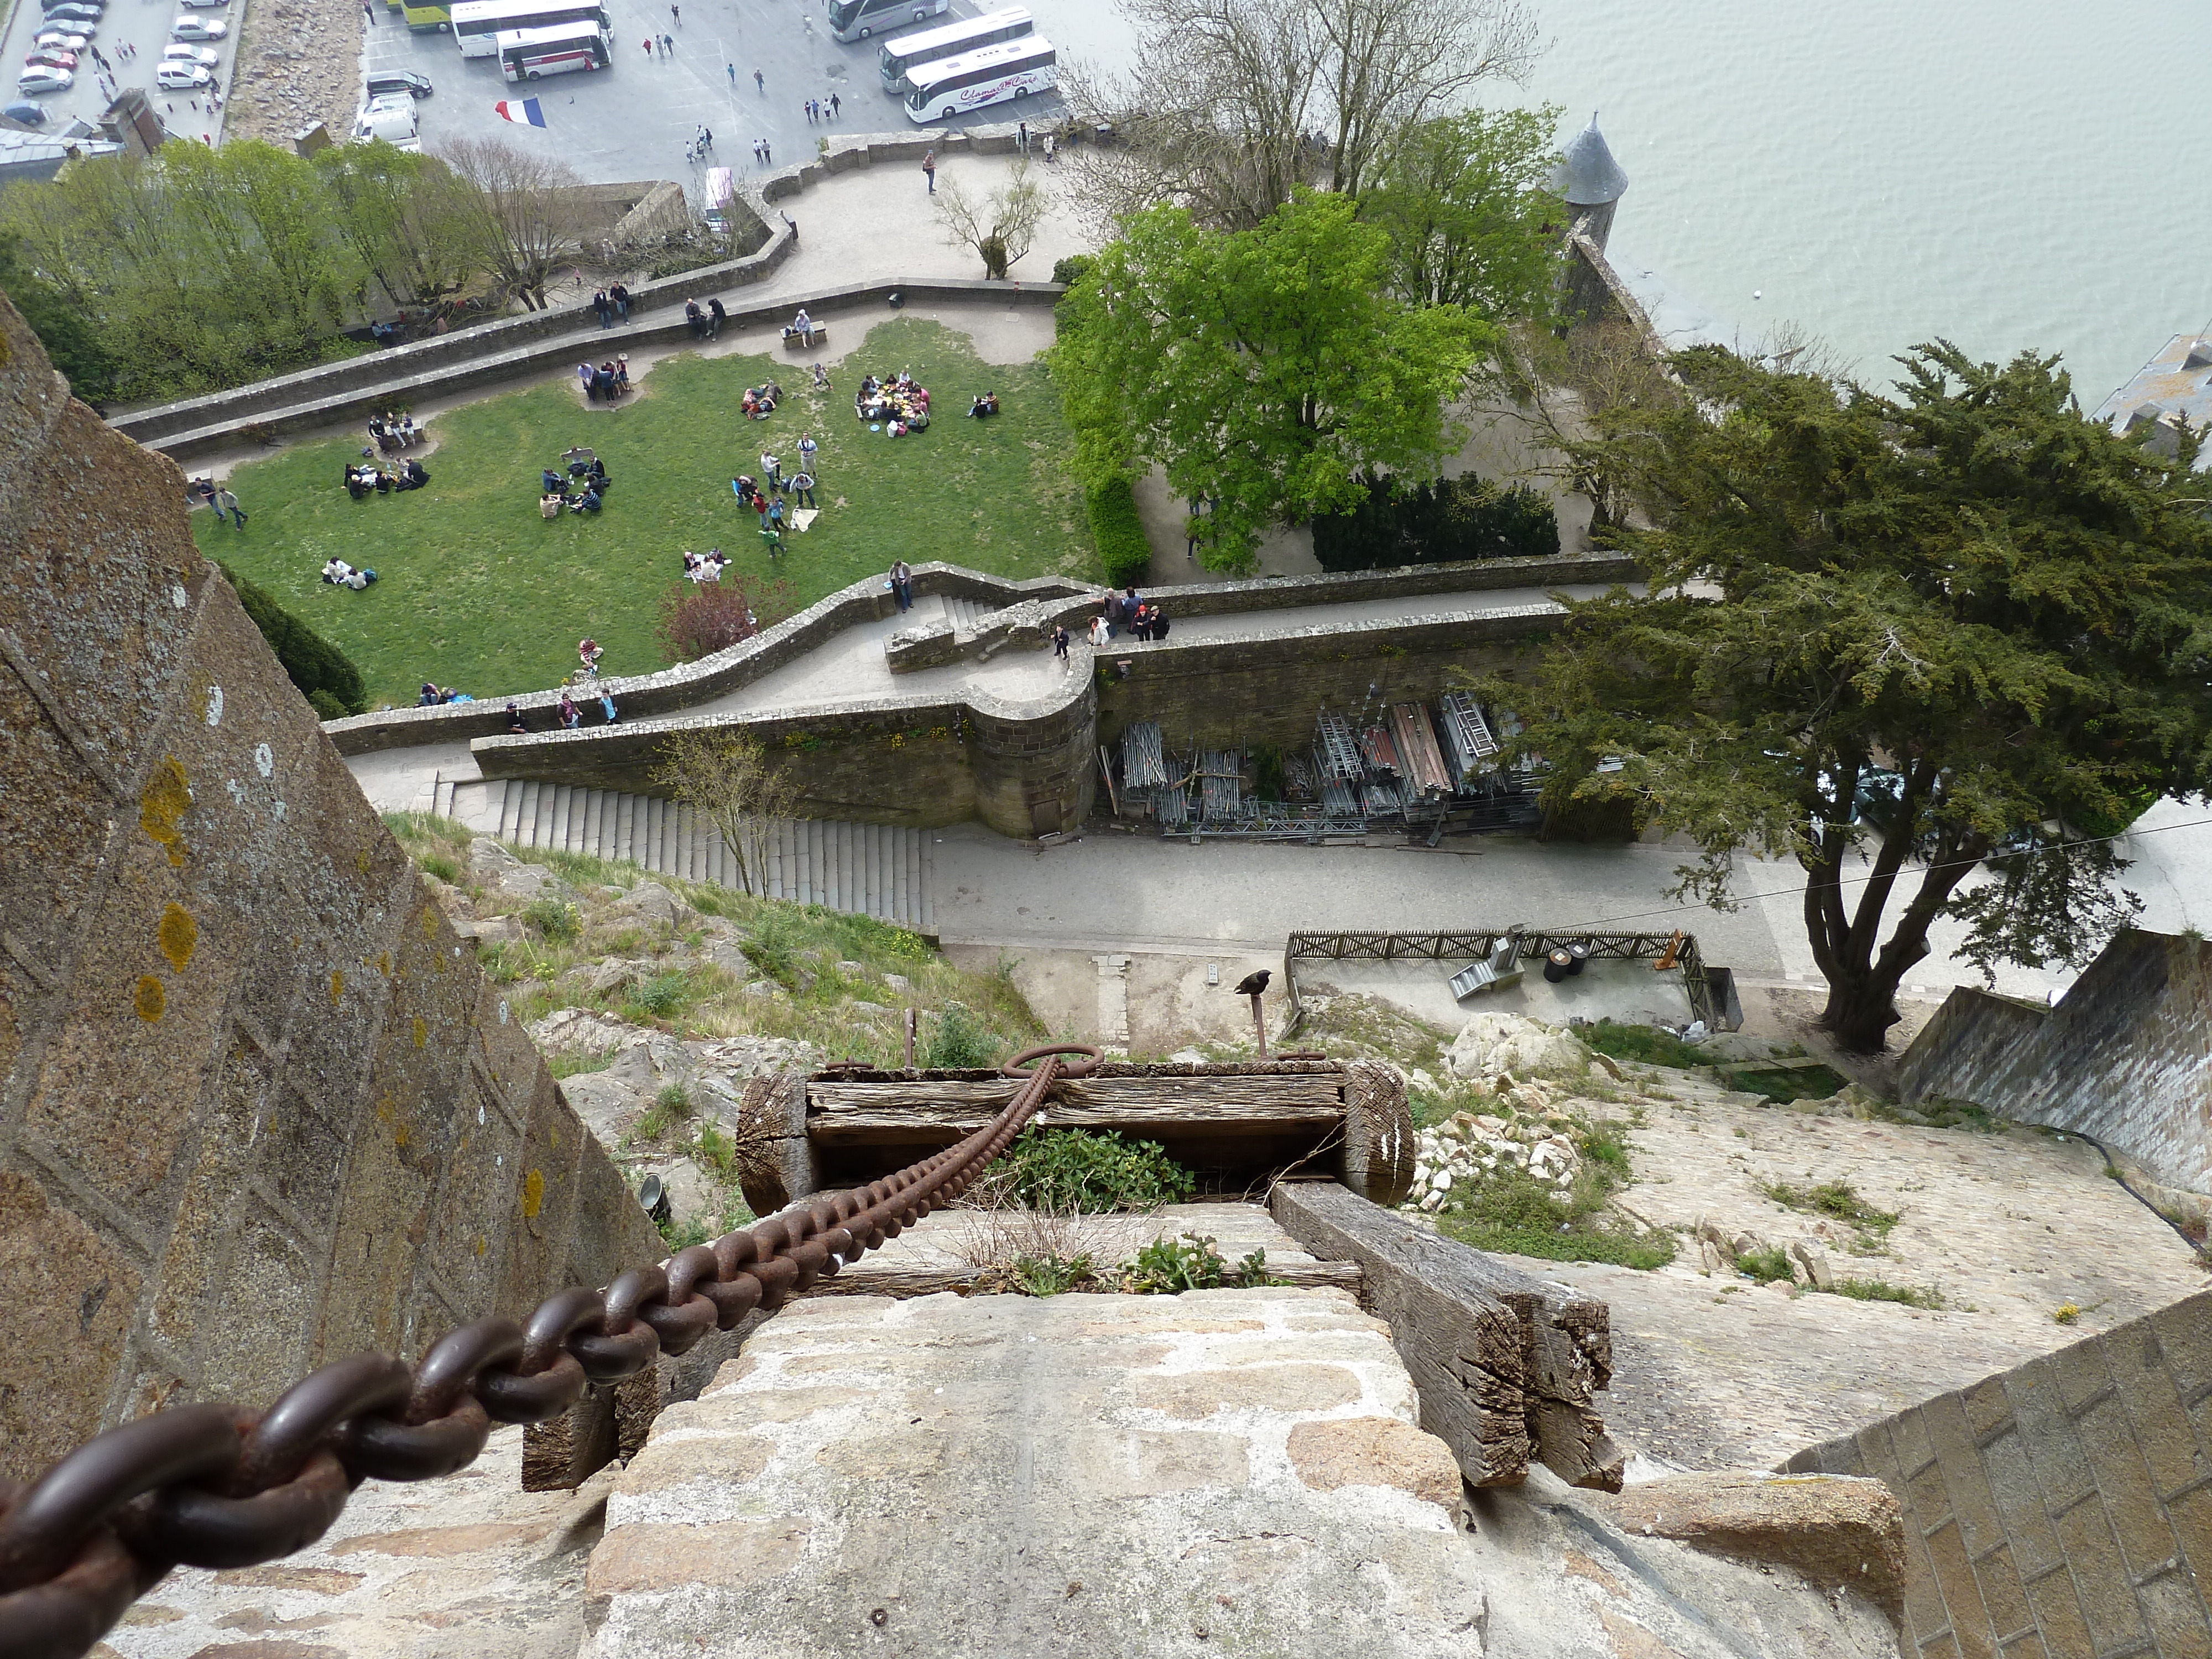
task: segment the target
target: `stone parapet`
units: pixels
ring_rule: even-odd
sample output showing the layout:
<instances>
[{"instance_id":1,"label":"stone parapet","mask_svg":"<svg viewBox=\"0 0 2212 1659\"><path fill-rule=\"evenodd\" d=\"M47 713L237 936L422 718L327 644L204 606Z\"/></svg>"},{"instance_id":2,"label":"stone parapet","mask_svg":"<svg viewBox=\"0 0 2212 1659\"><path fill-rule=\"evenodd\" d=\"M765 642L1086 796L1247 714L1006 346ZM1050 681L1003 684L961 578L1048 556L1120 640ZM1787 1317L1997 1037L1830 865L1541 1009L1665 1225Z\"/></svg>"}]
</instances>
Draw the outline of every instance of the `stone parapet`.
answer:
<instances>
[{"instance_id":1,"label":"stone parapet","mask_svg":"<svg viewBox=\"0 0 2212 1659\"><path fill-rule=\"evenodd\" d=\"M656 1258L659 1238L357 786L219 573L193 549L175 465L123 439L70 398L15 311L0 302L0 466L15 483L0 510L0 745L9 781L0 802L0 1477L23 1477L101 1429L161 1405L206 1397L261 1407L308 1368L370 1348L412 1355L450 1325L526 1311L550 1290Z\"/></svg>"}]
</instances>

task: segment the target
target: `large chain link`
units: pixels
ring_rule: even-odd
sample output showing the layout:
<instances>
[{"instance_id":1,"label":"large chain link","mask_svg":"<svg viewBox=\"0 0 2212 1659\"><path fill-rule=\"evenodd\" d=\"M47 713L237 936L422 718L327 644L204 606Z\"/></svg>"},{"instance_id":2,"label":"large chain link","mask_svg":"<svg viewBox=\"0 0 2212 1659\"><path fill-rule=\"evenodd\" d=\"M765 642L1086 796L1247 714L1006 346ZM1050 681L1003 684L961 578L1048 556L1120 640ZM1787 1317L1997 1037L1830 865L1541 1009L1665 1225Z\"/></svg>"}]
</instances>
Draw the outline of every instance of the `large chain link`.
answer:
<instances>
[{"instance_id":1,"label":"large chain link","mask_svg":"<svg viewBox=\"0 0 2212 1659\"><path fill-rule=\"evenodd\" d=\"M29 1486L0 1481L0 1659L80 1659L174 1565L222 1570L258 1565L302 1550L327 1531L361 1480L422 1481L456 1471L479 1455L494 1424L541 1423L563 1413L591 1383L635 1376L663 1353L681 1355L712 1329L731 1329L756 1309L774 1309L961 1194L1027 1123L1057 1076L1086 1077L1098 1066L1099 1051L1079 1044L1028 1049L1001 1069L1025 1085L989 1124L948 1149L865 1188L818 1197L768 1220L623 1274L602 1291L572 1286L550 1295L524 1321L483 1319L438 1340L413 1368L390 1356L364 1353L316 1370L260 1414L213 1402L173 1408L118 1426L69 1454Z\"/></svg>"}]
</instances>

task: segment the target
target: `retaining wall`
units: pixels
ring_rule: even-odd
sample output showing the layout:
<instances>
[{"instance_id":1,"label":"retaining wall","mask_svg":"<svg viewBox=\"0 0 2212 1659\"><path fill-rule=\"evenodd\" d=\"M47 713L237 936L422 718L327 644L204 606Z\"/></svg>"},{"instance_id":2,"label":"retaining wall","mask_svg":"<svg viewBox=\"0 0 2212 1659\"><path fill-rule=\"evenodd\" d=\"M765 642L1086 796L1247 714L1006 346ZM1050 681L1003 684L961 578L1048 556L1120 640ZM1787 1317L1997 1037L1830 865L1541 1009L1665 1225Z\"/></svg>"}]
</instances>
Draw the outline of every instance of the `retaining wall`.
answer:
<instances>
[{"instance_id":1,"label":"retaining wall","mask_svg":"<svg viewBox=\"0 0 2212 1659\"><path fill-rule=\"evenodd\" d=\"M1906 1102L1937 1096L1972 1102L2006 1117L2091 1134L2140 1165L2160 1183L2203 1194L2212 1193L2212 942L2128 929L2118 933L2057 1005L2046 1009L1965 988L1956 989L1900 1058L1897 1086Z\"/></svg>"},{"instance_id":2,"label":"retaining wall","mask_svg":"<svg viewBox=\"0 0 2212 1659\"><path fill-rule=\"evenodd\" d=\"M2212 1292L2205 1292L1796 1455L1785 1471L1879 1478L1903 1507L1907 1553L1904 1652L1921 1656L1998 1655L2080 1659L2124 1655L2163 1659L2212 1653Z\"/></svg>"},{"instance_id":3,"label":"retaining wall","mask_svg":"<svg viewBox=\"0 0 2212 1659\"><path fill-rule=\"evenodd\" d=\"M0 304L0 1477L24 1477L96 1431L159 1405L206 1396L261 1407L308 1367L367 1349L413 1352L451 1324L526 1310L551 1289L659 1257L659 1237L351 777L221 575L192 547L178 468L112 432L67 391L15 310Z\"/></svg>"}]
</instances>

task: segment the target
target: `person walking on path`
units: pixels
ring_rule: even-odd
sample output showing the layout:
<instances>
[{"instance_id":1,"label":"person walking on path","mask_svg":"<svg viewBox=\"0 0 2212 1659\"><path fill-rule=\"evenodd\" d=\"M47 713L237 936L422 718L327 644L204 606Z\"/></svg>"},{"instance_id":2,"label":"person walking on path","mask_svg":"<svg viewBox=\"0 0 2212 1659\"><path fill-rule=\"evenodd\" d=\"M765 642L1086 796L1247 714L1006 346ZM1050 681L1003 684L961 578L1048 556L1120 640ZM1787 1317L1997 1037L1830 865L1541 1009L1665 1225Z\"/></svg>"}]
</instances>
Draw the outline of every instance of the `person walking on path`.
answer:
<instances>
[{"instance_id":1,"label":"person walking on path","mask_svg":"<svg viewBox=\"0 0 2212 1659\"><path fill-rule=\"evenodd\" d=\"M1018 124L1017 147L1018 152L1027 154L1029 148L1029 133L1025 121Z\"/></svg>"},{"instance_id":2,"label":"person walking on path","mask_svg":"<svg viewBox=\"0 0 2212 1659\"><path fill-rule=\"evenodd\" d=\"M726 68L730 83L733 90L737 83L737 74L733 62L726 62Z\"/></svg>"},{"instance_id":3,"label":"person walking on path","mask_svg":"<svg viewBox=\"0 0 2212 1659\"><path fill-rule=\"evenodd\" d=\"M602 289L596 292L592 302L593 308L604 330L612 327L612 306L605 289Z\"/></svg>"},{"instance_id":4,"label":"person walking on path","mask_svg":"<svg viewBox=\"0 0 2212 1659\"><path fill-rule=\"evenodd\" d=\"M369 27L374 27L377 21L372 0L362 0L362 9L368 19Z\"/></svg>"},{"instance_id":5,"label":"person walking on path","mask_svg":"<svg viewBox=\"0 0 2212 1659\"><path fill-rule=\"evenodd\" d=\"M672 24L680 27L680 9L679 4L672 3L670 6Z\"/></svg>"},{"instance_id":6,"label":"person walking on path","mask_svg":"<svg viewBox=\"0 0 2212 1659\"><path fill-rule=\"evenodd\" d=\"M672 35L663 33L660 37L661 46L664 56L672 58L674 42Z\"/></svg>"},{"instance_id":7,"label":"person walking on path","mask_svg":"<svg viewBox=\"0 0 2212 1659\"><path fill-rule=\"evenodd\" d=\"M1052 634L1052 640L1055 656L1060 661L1063 674L1072 672L1072 660L1069 654L1072 635L1064 624L1055 625Z\"/></svg>"},{"instance_id":8,"label":"person walking on path","mask_svg":"<svg viewBox=\"0 0 2212 1659\"><path fill-rule=\"evenodd\" d=\"M757 91L764 95L764 76L763 70L757 67L753 72L753 77L756 82Z\"/></svg>"},{"instance_id":9,"label":"person walking on path","mask_svg":"<svg viewBox=\"0 0 2212 1659\"><path fill-rule=\"evenodd\" d=\"M214 501L215 509L219 518L228 514L235 528L241 530L245 527L246 516L243 512L235 495L226 485L218 490Z\"/></svg>"},{"instance_id":10,"label":"person walking on path","mask_svg":"<svg viewBox=\"0 0 2212 1659\"><path fill-rule=\"evenodd\" d=\"M710 316L708 335L709 339L718 338L720 329L726 319L726 309L718 296L713 296L708 302L708 310Z\"/></svg>"},{"instance_id":11,"label":"person walking on path","mask_svg":"<svg viewBox=\"0 0 2212 1659\"><path fill-rule=\"evenodd\" d=\"M645 40L643 44L645 52L650 59L655 53L655 41L653 38L649 36Z\"/></svg>"},{"instance_id":12,"label":"person walking on path","mask_svg":"<svg viewBox=\"0 0 2212 1659\"><path fill-rule=\"evenodd\" d=\"M762 141L762 151L764 163L772 165L772 143L764 137Z\"/></svg>"},{"instance_id":13,"label":"person walking on path","mask_svg":"<svg viewBox=\"0 0 2212 1659\"><path fill-rule=\"evenodd\" d=\"M628 319L630 295L625 285L617 281L608 289L609 301L617 318L624 321Z\"/></svg>"},{"instance_id":14,"label":"person walking on path","mask_svg":"<svg viewBox=\"0 0 2212 1659\"><path fill-rule=\"evenodd\" d=\"M833 119L842 116L842 100L840 95L833 91L830 99L830 103Z\"/></svg>"},{"instance_id":15,"label":"person walking on path","mask_svg":"<svg viewBox=\"0 0 2212 1659\"><path fill-rule=\"evenodd\" d=\"M921 162L921 169L924 173L927 182L928 193L933 195L936 168L933 149L926 151Z\"/></svg>"}]
</instances>

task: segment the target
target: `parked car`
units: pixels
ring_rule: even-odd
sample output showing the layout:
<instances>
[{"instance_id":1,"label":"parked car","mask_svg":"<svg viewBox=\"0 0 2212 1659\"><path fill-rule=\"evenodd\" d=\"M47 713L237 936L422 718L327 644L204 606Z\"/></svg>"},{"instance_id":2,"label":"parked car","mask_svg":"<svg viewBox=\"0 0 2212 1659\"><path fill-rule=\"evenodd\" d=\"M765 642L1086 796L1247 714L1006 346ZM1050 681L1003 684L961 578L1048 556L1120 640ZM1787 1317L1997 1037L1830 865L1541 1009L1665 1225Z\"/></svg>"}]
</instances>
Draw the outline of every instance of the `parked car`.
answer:
<instances>
[{"instance_id":1,"label":"parked car","mask_svg":"<svg viewBox=\"0 0 2212 1659\"><path fill-rule=\"evenodd\" d=\"M49 28L40 31L33 43L39 48L52 48L75 52L82 52L88 42L89 36L82 33L58 28Z\"/></svg>"},{"instance_id":2,"label":"parked car","mask_svg":"<svg viewBox=\"0 0 2212 1659\"><path fill-rule=\"evenodd\" d=\"M74 75L70 70L42 65L27 66L19 77L18 90L25 94L40 94L66 90L74 84Z\"/></svg>"},{"instance_id":3,"label":"parked car","mask_svg":"<svg viewBox=\"0 0 2212 1659\"><path fill-rule=\"evenodd\" d=\"M189 8L204 9L222 9L228 6L229 0L179 0L180 3Z\"/></svg>"},{"instance_id":4,"label":"parked car","mask_svg":"<svg viewBox=\"0 0 2212 1659\"><path fill-rule=\"evenodd\" d=\"M45 13L46 23L89 31L95 27L101 17L101 9L96 6L80 3L67 3L48 7Z\"/></svg>"},{"instance_id":5,"label":"parked car","mask_svg":"<svg viewBox=\"0 0 2212 1659\"><path fill-rule=\"evenodd\" d=\"M179 18L172 27L171 38L181 41L198 41L223 39L228 33L228 25L225 21L188 15Z\"/></svg>"},{"instance_id":6,"label":"parked car","mask_svg":"<svg viewBox=\"0 0 2212 1659\"><path fill-rule=\"evenodd\" d=\"M54 48L42 48L27 57L26 63L29 65L40 65L72 70L78 66L78 57L76 53Z\"/></svg>"},{"instance_id":7,"label":"parked car","mask_svg":"<svg viewBox=\"0 0 2212 1659\"><path fill-rule=\"evenodd\" d=\"M46 118L46 112L42 106L32 102L19 100L0 107L0 115L26 126L36 126L43 125Z\"/></svg>"},{"instance_id":8,"label":"parked car","mask_svg":"<svg viewBox=\"0 0 2212 1659\"><path fill-rule=\"evenodd\" d=\"M164 61L157 70L155 78L157 86L165 90L196 90L211 84L214 78L211 71L204 65Z\"/></svg>"},{"instance_id":9,"label":"parked car","mask_svg":"<svg viewBox=\"0 0 2212 1659\"><path fill-rule=\"evenodd\" d=\"M418 99L432 94L433 86L429 77L416 72L402 70L387 70L369 76L366 90L370 97L406 94Z\"/></svg>"},{"instance_id":10,"label":"parked car","mask_svg":"<svg viewBox=\"0 0 2212 1659\"><path fill-rule=\"evenodd\" d=\"M220 65L221 53L214 48L183 43L173 43L164 48L163 62L204 65L212 70Z\"/></svg>"}]
</instances>

